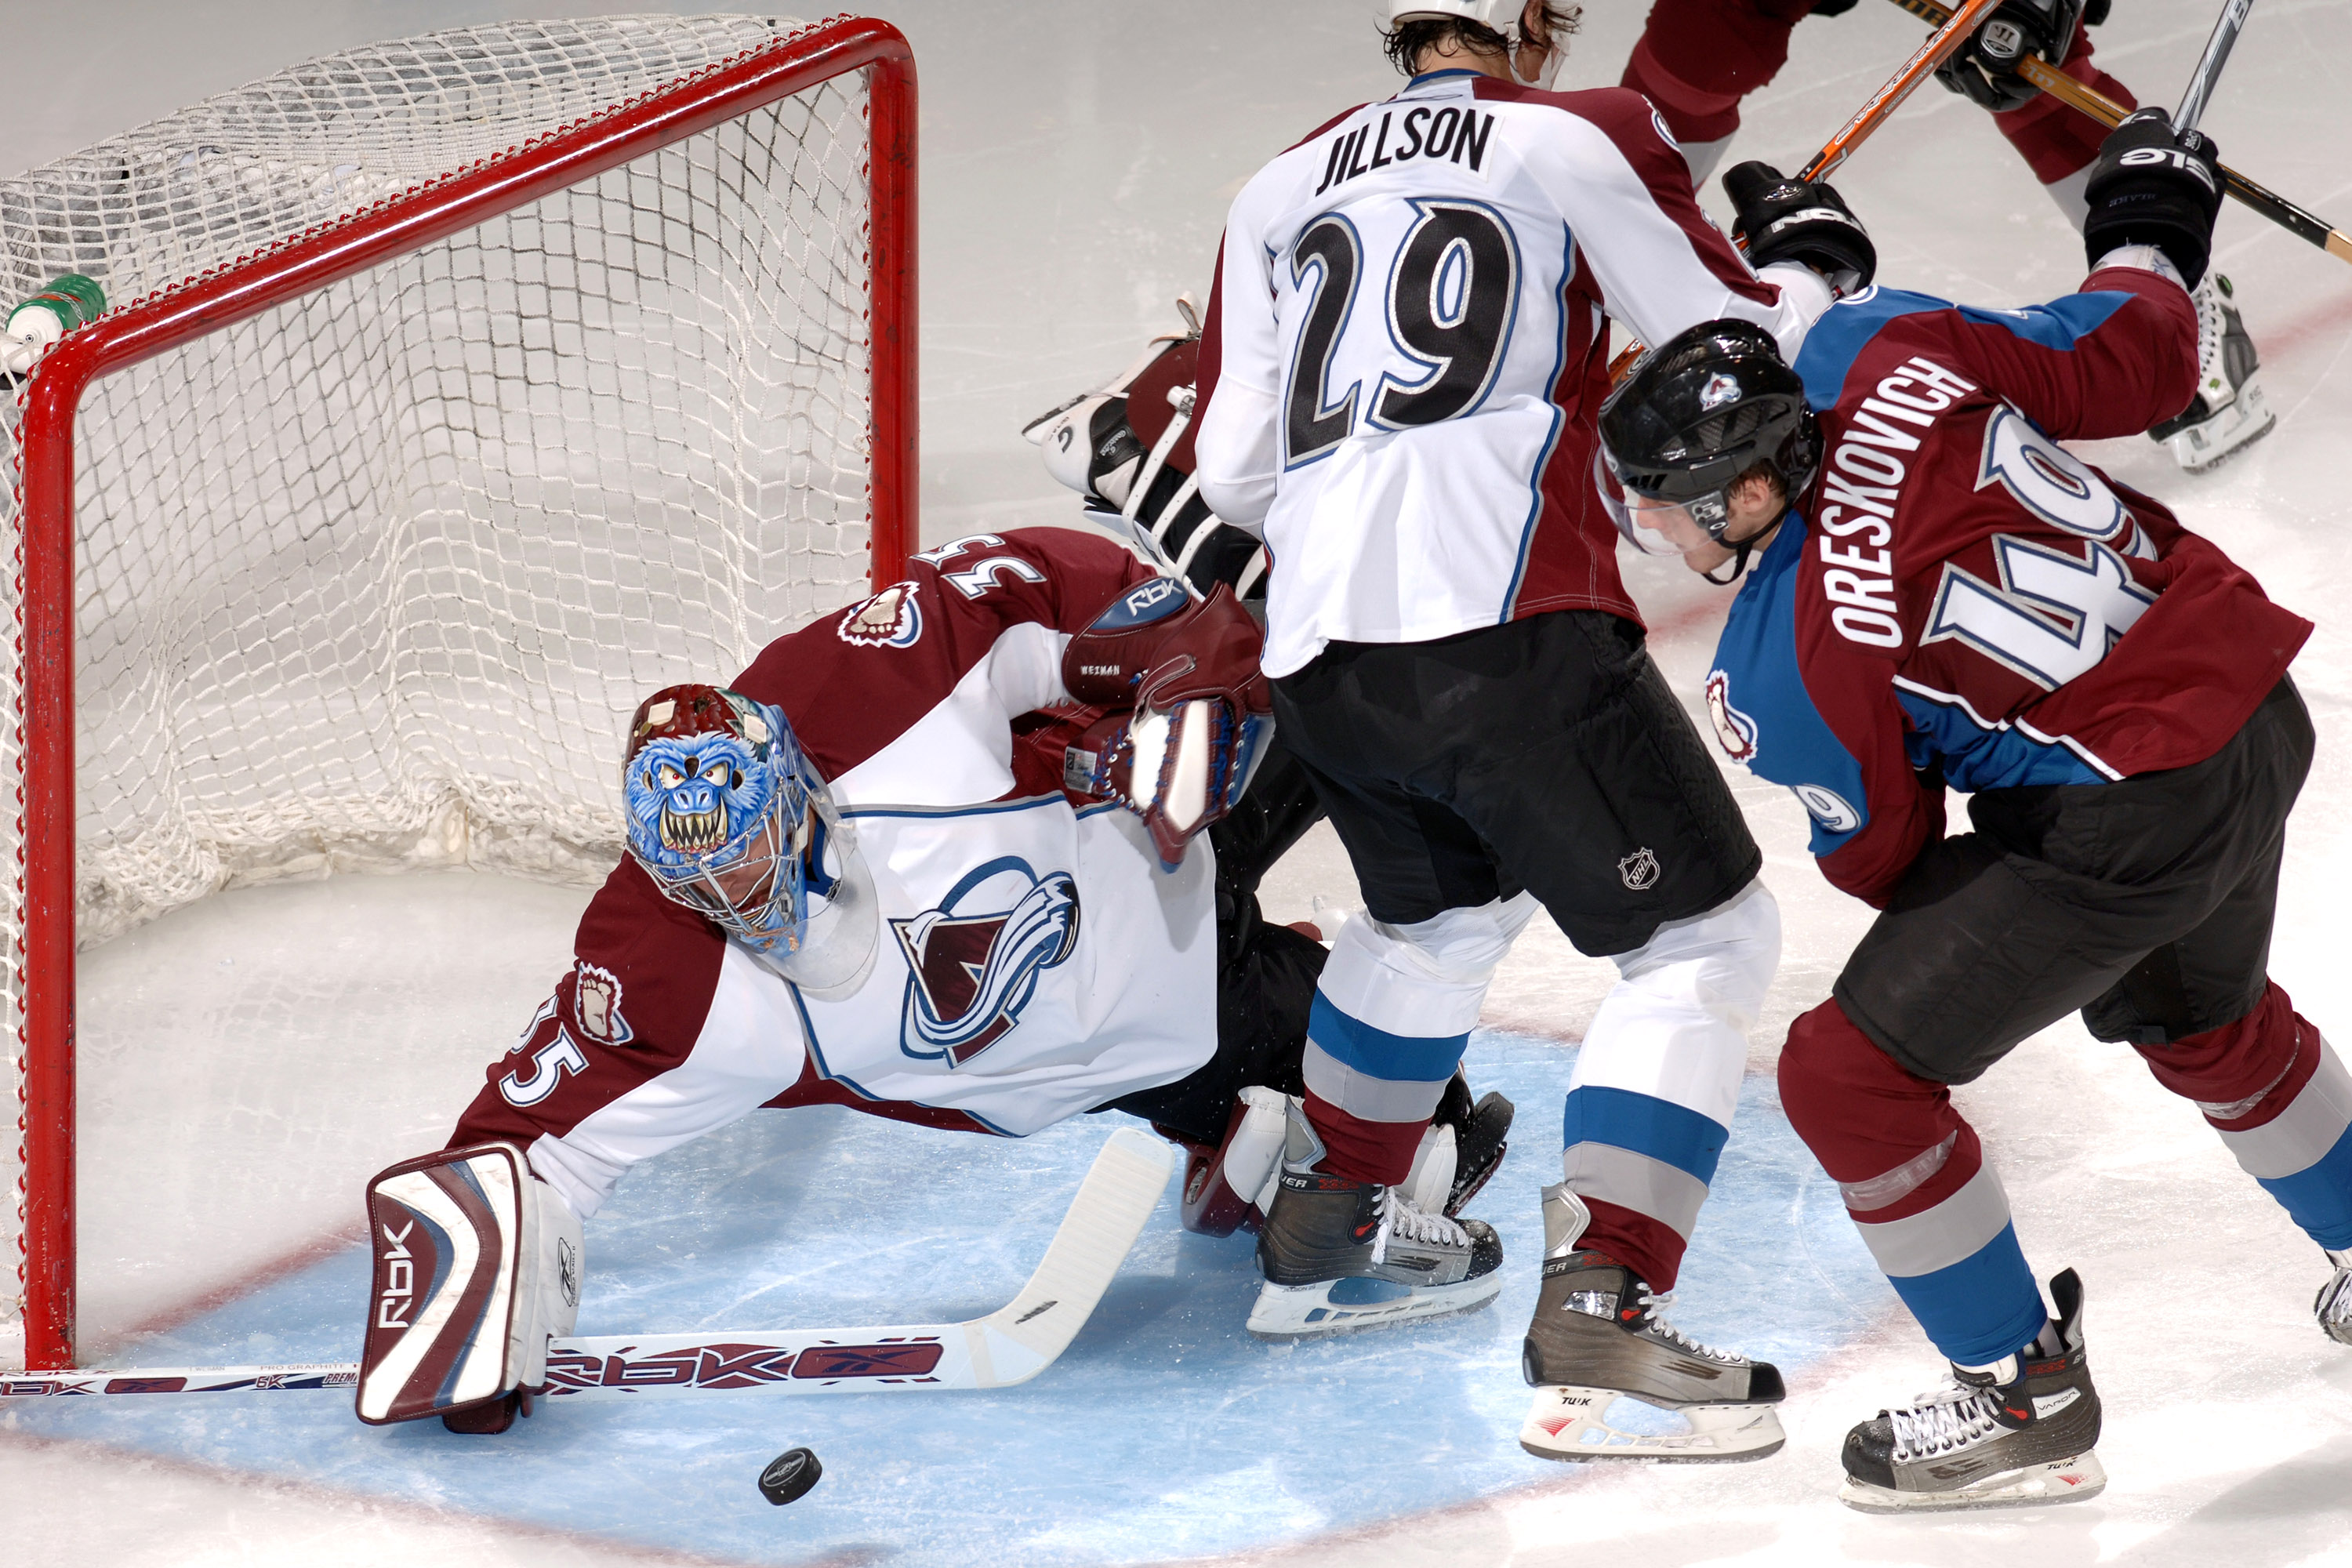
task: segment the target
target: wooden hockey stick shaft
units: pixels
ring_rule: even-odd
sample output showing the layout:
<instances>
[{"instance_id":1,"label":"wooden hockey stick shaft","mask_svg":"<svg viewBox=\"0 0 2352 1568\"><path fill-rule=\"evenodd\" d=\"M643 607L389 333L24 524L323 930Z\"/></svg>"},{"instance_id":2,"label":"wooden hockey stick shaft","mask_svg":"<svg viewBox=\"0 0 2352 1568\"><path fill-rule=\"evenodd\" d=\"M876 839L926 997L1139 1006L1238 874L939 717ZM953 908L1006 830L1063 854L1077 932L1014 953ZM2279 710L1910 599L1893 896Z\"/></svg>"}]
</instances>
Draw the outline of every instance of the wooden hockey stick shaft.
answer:
<instances>
[{"instance_id":1,"label":"wooden hockey stick shaft","mask_svg":"<svg viewBox=\"0 0 2352 1568\"><path fill-rule=\"evenodd\" d=\"M2343 261L2352 264L2352 238L2323 219L2225 165L2223 171L2228 195L2261 216ZM2020 64L2019 74L2027 80L2087 117L2112 127L2132 111L2037 58L2029 57ZM1934 26L1941 26L1949 12L1933 0L1893 0L1895 5Z\"/></svg>"},{"instance_id":2,"label":"wooden hockey stick shaft","mask_svg":"<svg viewBox=\"0 0 2352 1568\"><path fill-rule=\"evenodd\" d=\"M960 1322L863 1328L614 1335L555 1340L550 1346L548 1397L608 1393L673 1394L755 1390L795 1394L1005 1387L1026 1381L1056 1360L1089 1317L1159 1201L1173 1164L1173 1152L1160 1138L1125 1127L1106 1141L1036 1269L1010 1303L987 1316ZM297 1364L0 1373L0 1398L353 1390L359 1378L357 1362Z\"/></svg>"},{"instance_id":3,"label":"wooden hockey stick shaft","mask_svg":"<svg viewBox=\"0 0 2352 1568\"><path fill-rule=\"evenodd\" d=\"M1944 59L1956 50L1979 21L1998 6L2001 0L1965 0L1957 14L1950 15L1913 55L1849 120L1793 177L1801 181L1822 180L1843 163L1875 130L1879 128ZM1636 337L1611 362L1609 373L1612 383L1622 378L1647 347Z\"/></svg>"},{"instance_id":4,"label":"wooden hockey stick shaft","mask_svg":"<svg viewBox=\"0 0 2352 1568\"><path fill-rule=\"evenodd\" d=\"M1896 73L1872 96L1794 177L1803 182L1828 178L1973 32L1979 25L2002 0L1964 0Z\"/></svg>"}]
</instances>

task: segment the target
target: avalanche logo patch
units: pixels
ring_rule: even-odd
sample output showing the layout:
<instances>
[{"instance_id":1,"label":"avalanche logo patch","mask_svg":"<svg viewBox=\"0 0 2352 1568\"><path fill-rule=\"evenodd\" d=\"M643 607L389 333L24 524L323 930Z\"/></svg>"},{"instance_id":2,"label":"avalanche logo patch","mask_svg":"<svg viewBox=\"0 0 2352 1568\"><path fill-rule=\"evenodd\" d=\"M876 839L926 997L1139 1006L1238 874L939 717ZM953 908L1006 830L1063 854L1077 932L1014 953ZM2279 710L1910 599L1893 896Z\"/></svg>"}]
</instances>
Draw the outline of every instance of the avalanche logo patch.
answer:
<instances>
[{"instance_id":1,"label":"avalanche logo patch","mask_svg":"<svg viewBox=\"0 0 2352 1568\"><path fill-rule=\"evenodd\" d=\"M922 631L922 622L916 596L919 584L911 580L895 584L844 613L836 629L841 639L855 646L908 647L918 642Z\"/></svg>"},{"instance_id":2,"label":"avalanche logo patch","mask_svg":"<svg viewBox=\"0 0 2352 1568\"><path fill-rule=\"evenodd\" d=\"M1075 949L1081 922L1076 879L1066 872L1036 873L1019 858L1004 856L968 872L940 905L908 920L892 919L888 922L906 957L909 973L902 1011L901 1052L917 1059L945 1059L950 1068L962 1066L1010 1033L1034 994L1039 974L1065 962Z\"/></svg>"},{"instance_id":3,"label":"avalanche logo patch","mask_svg":"<svg viewBox=\"0 0 2352 1568\"><path fill-rule=\"evenodd\" d=\"M1729 701L1727 674L1719 668L1710 673L1705 684L1705 696L1711 721L1721 748L1732 760L1745 763L1753 758L1758 752L1758 728L1753 719L1733 707Z\"/></svg>"},{"instance_id":4,"label":"avalanche logo patch","mask_svg":"<svg viewBox=\"0 0 2352 1568\"><path fill-rule=\"evenodd\" d=\"M1719 372L1710 377L1698 395L1698 401L1703 411L1711 411L1726 404L1738 401L1742 394L1737 379L1727 373Z\"/></svg>"},{"instance_id":5,"label":"avalanche logo patch","mask_svg":"<svg viewBox=\"0 0 2352 1568\"><path fill-rule=\"evenodd\" d=\"M581 1031L593 1039L608 1046L617 1046L632 1040L635 1032L621 1012L622 984L610 971L583 962L578 963L573 1012Z\"/></svg>"}]
</instances>

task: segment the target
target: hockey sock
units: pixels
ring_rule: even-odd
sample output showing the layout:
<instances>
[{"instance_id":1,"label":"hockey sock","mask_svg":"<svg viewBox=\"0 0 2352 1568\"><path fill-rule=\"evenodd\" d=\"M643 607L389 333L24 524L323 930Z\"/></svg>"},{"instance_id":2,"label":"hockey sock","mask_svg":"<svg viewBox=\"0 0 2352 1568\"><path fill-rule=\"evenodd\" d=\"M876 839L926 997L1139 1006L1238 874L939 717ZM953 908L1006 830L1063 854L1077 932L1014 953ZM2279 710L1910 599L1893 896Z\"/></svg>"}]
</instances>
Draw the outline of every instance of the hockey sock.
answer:
<instances>
[{"instance_id":1,"label":"hockey sock","mask_svg":"<svg viewBox=\"0 0 2352 1568\"><path fill-rule=\"evenodd\" d=\"M1744 96L1769 83L1786 61L1790 32L1811 7L1812 0L1655 0L1643 36L1630 57L1621 84L1648 96L1679 143L1713 142L1728 138L1739 126L1738 105Z\"/></svg>"},{"instance_id":2,"label":"hockey sock","mask_svg":"<svg viewBox=\"0 0 2352 1568\"><path fill-rule=\"evenodd\" d=\"M1319 1169L1329 1174L1395 1186L1404 1180L1447 1082L1457 1068L1468 1036L1423 1037L1390 1035L1347 1015L1318 992L1312 1005L1303 1072L1307 1084L1305 1114L1328 1151Z\"/></svg>"},{"instance_id":3,"label":"hockey sock","mask_svg":"<svg viewBox=\"0 0 2352 1568\"><path fill-rule=\"evenodd\" d=\"M1874 1258L1938 1350L1956 1364L1982 1365L1997 1362L2037 1336L2046 1320L2041 1295L2019 1246L1997 1173L1983 1159L1976 1133L1953 1108L1947 1086L1911 1075L1881 1051L1832 1000L1801 1016L1792 1026L1779 1066L1781 1098L1789 1120L1833 1180Z\"/></svg>"},{"instance_id":4,"label":"hockey sock","mask_svg":"<svg viewBox=\"0 0 2352 1568\"><path fill-rule=\"evenodd\" d=\"M1632 1209L1580 1194L1591 1215L1576 1246L1579 1250L1596 1251L1628 1268L1654 1291L1662 1292L1675 1289L1686 1241L1677 1231Z\"/></svg>"},{"instance_id":5,"label":"hockey sock","mask_svg":"<svg viewBox=\"0 0 2352 1568\"><path fill-rule=\"evenodd\" d=\"M2352 1076L2315 1027L2295 1012L2286 993L2273 982L2251 1013L2230 1025L2166 1045L2136 1047L2164 1087L2195 1102L2241 1164L2321 1247L2336 1250L2352 1247Z\"/></svg>"}]
</instances>

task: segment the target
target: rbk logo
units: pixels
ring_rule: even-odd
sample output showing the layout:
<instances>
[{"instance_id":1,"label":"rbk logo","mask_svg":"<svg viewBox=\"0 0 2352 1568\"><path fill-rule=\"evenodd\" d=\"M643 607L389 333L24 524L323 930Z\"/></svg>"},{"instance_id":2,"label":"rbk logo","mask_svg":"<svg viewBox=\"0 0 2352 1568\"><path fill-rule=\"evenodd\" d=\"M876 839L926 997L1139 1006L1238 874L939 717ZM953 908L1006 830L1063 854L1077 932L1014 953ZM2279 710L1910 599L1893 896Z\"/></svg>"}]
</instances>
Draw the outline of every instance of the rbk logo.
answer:
<instances>
[{"instance_id":1,"label":"rbk logo","mask_svg":"<svg viewBox=\"0 0 2352 1568\"><path fill-rule=\"evenodd\" d=\"M1032 1000L1041 973L1064 963L1075 949L1081 923L1076 879L1066 871L1038 875L1019 858L1006 856L969 872L939 906L909 920L890 920L910 971L902 1011L901 1050L911 1058L946 1060L950 1067L962 1066L1011 1032Z\"/></svg>"},{"instance_id":2,"label":"rbk logo","mask_svg":"<svg viewBox=\"0 0 2352 1568\"><path fill-rule=\"evenodd\" d=\"M388 1225L380 1226L386 1247L378 1255L384 1280L380 1291L374 1326L386 1329L404 1329L410 1326L405 1315L412 1309L415 1293L415 1261L406 1243L415 1226L414 1217L395 1234Z\"/></svg>"}]
</instances>

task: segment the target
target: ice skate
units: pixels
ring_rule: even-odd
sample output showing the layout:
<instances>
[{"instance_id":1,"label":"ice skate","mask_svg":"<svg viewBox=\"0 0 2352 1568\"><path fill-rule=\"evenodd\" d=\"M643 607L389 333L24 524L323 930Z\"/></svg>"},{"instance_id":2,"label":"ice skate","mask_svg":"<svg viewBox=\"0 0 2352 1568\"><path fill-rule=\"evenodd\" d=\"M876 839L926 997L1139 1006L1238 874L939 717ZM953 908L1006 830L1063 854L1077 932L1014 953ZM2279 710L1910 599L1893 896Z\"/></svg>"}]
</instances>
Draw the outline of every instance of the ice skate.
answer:
<instances>
[{"instance_id":1,"label":"ice skate","mask_svg":"<svg viewBox=\"0 0 2352 1568\"><path fill-rule=\"evenodd\" d=\"M1520 1433L1520 1447L1538 1458L1564 1460L1616 1459L1692 1462L1758 1459L1779 1450L1786 1439L1773 1406L1785 1395L1776 1367L1695 1342L1664 1321L1672 1292L1659 1294L1601 1252L1575 1248L1591 1215L1580 1199L1563 1183L1542 1190L1547 1244L1539 1298L1523 1349L1523 1375L1538 1391ZM1684 1430L1639 1430L1663 1423L1648 1419L1622 1428L1607 1419L1621 1398L1678 1414Z\"/></svg>"},{"instance_id":2,"label":"ice skate","mask_svg":"<svg viewBox=\"0 0 2352 1568\"><path fill-rule=\"evenodd\" d=\"M1844 1444L1842 1501L1861 1511L1886 1513L2052 1504L2090 1499L2104 1489L2106 1476L2094 1451L2101 1428L2101 1404L2087 1370L2081 1322L2082 1292L2078 1278L2070 1268L2051 1280L2051 1294L2061 1313L2036 1342L1986 1370L1953 1366L1948 1384L1852 1428Z\"/></svg>"},{"instance_id":3,"label":"ice skate","mask_svg":"<svg viewBox=\"0 0 2352 1568\"><path fill-rule=\"evenodd\" d=\"M2352 1346L2352 1249L2339 1250L2329 1249L2326 1253L2334 1270L2331 1279L2321 1287L2315 1302L2315 1311L2321 1328L2332 1340Z\"/></svg>"},{"instance_id":4,"label":"ice skate","mask_svg":"<svg viewBox=\"0 0 2352 1568\"><path fill-rule=\"evenodd\" d=\"M1296 1100L1289 1104L1283 1161L1273 1206L1259 1234L1257 1258L1266 1280L1247 1321L1248 1331L1264 1339L1294 1340L1472 1311L1490 1304L1501 1290L1501 1244L1492 1228L1478 1220L1458 1221L1418 1208L1402 1190L1320 1173L1325 1149Z\"/></svg>"},{"instance_id":5,"label":"ice skate","mask_svg":"<svg viewBox=\"0 0 2352 1568\"><path fill-rule=\"evenodd\" d=\"M2191 295L2199 321L2200 374L2197 395L2183 413L2151 428L2149 437L2167 445L2181 468L2193 472L2210 468L2266 434L2276 423L2257 377L2259 356L2233 302L2233 289L2227 278L2210 270Z\"/></svg>"}]
</instances>

